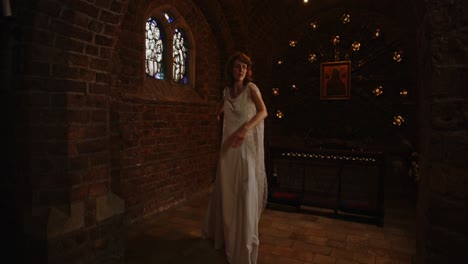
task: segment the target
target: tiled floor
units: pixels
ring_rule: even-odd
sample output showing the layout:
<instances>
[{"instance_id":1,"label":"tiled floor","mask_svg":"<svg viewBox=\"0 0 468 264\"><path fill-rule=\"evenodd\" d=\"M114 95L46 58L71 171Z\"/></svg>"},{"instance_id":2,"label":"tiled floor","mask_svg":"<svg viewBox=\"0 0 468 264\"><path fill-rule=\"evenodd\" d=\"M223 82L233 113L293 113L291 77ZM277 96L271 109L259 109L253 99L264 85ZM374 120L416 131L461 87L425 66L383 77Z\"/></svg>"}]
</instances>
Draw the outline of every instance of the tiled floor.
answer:
<instances>
[{"instance_id":1,"label":"tiled floor","mask_svg":"<svg viewBox=\"0 0 468 264\"><path fill-rule=\"evenodd\" d=\"M369 224L356 222L311 214L290 212L268 209L263 214L260 221L260 243L258 264L285 264L334 263L338 264L347 263L414 263L415 247L414 229L415 211L413 203L403 199L399 201L386 201L384 227ZM208 202L208 196L203 196L192 200L183 205L169 210L151 219L130 228L128 232L126 263L131 264L160 264L199 263L208 264L212 263L226 264L223 252L214 250L209 241L201 239L201 227Z\"/></svg>"}]
</instances>

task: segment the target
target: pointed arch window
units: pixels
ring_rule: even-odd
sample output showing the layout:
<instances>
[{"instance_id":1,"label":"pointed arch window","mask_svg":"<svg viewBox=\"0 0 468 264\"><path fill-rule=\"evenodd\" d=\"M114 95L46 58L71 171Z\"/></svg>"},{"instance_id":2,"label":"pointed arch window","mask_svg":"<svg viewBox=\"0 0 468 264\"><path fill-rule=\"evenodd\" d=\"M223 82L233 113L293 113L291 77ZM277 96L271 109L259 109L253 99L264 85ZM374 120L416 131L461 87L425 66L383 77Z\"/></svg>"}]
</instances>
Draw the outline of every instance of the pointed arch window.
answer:
<instances>
[{"instance_id":1,"label":"pointed arch window","mask_svg":"<svg viewBox=\"0 0 468 264\"><path fill-rule=\"evenodd\" d=\"M147 76L153 77L157 79L163 80L165 79L164 64L164 58L163 54L164 50L163 35L160 27L158 21L154 18L149 18L146 23L146 37L145 41L146 51L145 67Z\"/></svg>"},{"instance_id":2,"label":"pointed arch window","mask_svg":"<svg viewBox=\"0 0 468 264\"><path fill-rule=\"evenodd\" d=\"M158 10L153 10L146 20L145 37L145 72L148 80L154 79L164 81L164 83L160 82L158 85L172 88L190 87L194 88L194 72L195 67L193 63L194 57L194 50L191 50L191 32L183 17L179 15L175 16L173 15L176 10L171 9L170 13L166 6Z\"/></svg>"},{"instance_id":3,"label":"pointed arch window","mask_svg":"<svg viewBox=\"0 0 468 264\"><path fill-rule=\"evenodd\" d=\"M183 84L187 84L188 82L187 71L188 73L188 52L187 43L185 35L182 30L177 28L174 30L173 41L173 81Z\"/></svg>"}]
</instances>

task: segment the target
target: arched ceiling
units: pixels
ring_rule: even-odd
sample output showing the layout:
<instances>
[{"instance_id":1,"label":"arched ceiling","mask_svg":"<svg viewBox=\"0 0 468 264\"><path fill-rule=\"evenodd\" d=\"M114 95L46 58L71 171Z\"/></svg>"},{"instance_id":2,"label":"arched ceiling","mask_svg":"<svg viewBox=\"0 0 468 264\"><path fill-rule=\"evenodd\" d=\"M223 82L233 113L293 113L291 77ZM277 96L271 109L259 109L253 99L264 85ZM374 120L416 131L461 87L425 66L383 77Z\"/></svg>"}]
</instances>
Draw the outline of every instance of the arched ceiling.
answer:
<instances>
[{"instance_id":1,"label":"arched ceiling","mask_svg":"<svg viewBox=\"0 0 468 264\"><path fill-rule=\"evenodd\" d=\"M317 16L322 16L331 10L364 10L368 13L380 14L384 15L387 21L401 28L410 28L417 25L413 22L421 20L423 5L420 0L397 1L389 0L382 0L378 1L372 0L309 0L307 4L300 0L206 0L201 0L196 2L208 16L220 20L228 22L225 24L211 23L216 31L223 32L225 41L234 43L227 43L226 47L230 49L237 49L246 50L251 49L257 45L265 45L265 41L275 40L272 45L278 42L282 37L287 39L297 31L301 29L300 25ZM355 12L356 16L367 15L366 13ZM223 29L220 27L228 27ZM231 37L225 36L229 34Z\"/></svg>"}]
</instances>

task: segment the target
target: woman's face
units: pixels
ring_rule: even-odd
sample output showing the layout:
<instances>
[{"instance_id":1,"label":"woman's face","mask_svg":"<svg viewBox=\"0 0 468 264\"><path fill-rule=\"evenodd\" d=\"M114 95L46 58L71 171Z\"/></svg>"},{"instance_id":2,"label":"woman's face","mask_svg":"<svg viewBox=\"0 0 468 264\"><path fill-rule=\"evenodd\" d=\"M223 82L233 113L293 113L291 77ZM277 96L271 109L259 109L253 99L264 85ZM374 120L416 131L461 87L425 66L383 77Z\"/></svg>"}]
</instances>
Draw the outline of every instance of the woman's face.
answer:
<instances>
[{"instance_id":1,"label":"woman's face","mask_svg":"<svg viewBox=\"0 0 468 264\"><path fill-rule=\"evenodd\" d=\"M234 81L243 81L246 76L248 65L237 59L236 59L233 64L232 76Z\"/></svg>"}]
</instances>

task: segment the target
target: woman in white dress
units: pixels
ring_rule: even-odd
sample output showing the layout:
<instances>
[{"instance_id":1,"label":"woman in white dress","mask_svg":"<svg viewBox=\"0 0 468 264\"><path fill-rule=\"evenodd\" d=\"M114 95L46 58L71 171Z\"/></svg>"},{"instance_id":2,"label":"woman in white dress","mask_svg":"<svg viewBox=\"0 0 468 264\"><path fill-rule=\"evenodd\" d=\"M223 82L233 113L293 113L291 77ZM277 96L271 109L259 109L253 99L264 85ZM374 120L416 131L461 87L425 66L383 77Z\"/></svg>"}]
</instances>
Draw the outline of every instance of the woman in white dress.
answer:
<instances>
[{"instance_id":1,"label":"woman in white dress","mask_svg":"<svg viewBox=\"0 0 468 264\"><path fill-rule=\"evenodd\" d=\"M264 130L263 120L267 117L267 111L258 88L251 80L252 73L251 68L252 62L246 54L237 51L229 60L226 69L226 75L229 85L223 90L223 97L218 112L218 120L222 113L224 117L223 128L223 134L214 192L211 197L206 219L203 228L203 237L214 240L216 250L225 247L226 258L230 264L256 264L257 258L259 241L258 230L258 224L260 216L266 204L267 188L264 159L264 144L263 140Z\"/></svg>"}]
</instances>

